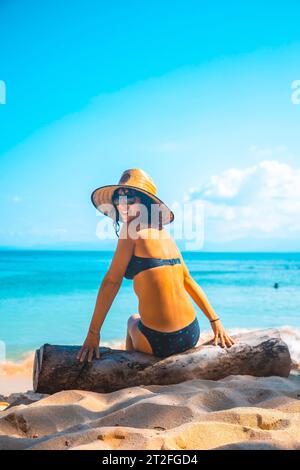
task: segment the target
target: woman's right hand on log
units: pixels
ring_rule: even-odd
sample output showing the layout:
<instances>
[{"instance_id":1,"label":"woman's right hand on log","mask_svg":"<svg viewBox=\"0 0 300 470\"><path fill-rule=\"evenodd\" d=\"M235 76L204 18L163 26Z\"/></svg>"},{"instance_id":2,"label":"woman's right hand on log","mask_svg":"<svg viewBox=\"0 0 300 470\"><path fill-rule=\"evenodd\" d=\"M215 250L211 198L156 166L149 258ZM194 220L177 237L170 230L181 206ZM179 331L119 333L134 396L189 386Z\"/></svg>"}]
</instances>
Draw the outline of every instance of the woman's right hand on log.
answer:
<instances>
[{"instance_id":1,"label":"woman's right hand on log","mask_svg":"<svg viewBox=\"0 0 300 470\"><path fill-rule=\"evenodd\" d=\"M225 330L220 320L218 320L211 323L211 324L214 334L213 344L216 346L219 345L219 341L221 347L231 347L235 342L228 334Z\"/></svg>"},{"instance_id":2,"label":"woman's right hand on log","mask_svg":"<svg viewBox=\"0 0 300 470\"><path fill-rule=\"evenodd\" d=\"M90 362L91 362L93 358L94 352L97 359L100 359L99 342L100 344L100 333L98 332L91 331L89 330L88 334L84 342L84 343L76 357L78 359L82 362L87 358L89 363Z\"/></svg>"}]
</instances>

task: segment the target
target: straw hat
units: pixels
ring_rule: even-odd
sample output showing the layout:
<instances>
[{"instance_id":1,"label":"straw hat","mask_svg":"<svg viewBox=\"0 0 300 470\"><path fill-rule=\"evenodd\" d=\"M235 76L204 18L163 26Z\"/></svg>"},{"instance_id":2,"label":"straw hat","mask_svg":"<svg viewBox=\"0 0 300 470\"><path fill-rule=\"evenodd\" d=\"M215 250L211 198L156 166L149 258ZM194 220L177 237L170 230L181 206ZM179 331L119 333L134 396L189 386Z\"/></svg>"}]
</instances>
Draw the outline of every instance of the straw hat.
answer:
<instances>
[{"instance_id":1,"label":"straw hat","mask_svg":"<svg viewBox=\"0 0 300 470\"><path fill-rule=\"evenodd\" d=\"M94 206L102 213L114 219L115 209L112 203L112 195L117 188L131 188L143 193L152 199L154 203L159 204L159 209L161 210L162 222L164 225L172 222L174 218L174 214L163 201L156 196L157 189L151 177L144 171L140 169L130 169L124 171L117 185L110 185L102 186L94 190L91 195L91 200Z\"/></svg>"}]
</instances>

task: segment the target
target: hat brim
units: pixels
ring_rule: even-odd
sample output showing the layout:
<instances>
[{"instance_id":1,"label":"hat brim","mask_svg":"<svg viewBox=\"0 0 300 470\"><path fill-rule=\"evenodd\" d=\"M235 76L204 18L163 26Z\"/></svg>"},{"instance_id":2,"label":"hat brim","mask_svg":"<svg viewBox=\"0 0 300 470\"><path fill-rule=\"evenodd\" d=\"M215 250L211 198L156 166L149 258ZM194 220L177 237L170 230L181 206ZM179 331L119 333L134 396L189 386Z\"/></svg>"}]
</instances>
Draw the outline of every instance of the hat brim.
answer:
<instances>
[{"instance_id":1,"label":"hat brim","mask_svg":"<svg viewBox=\"0 0 300 470\"><path fill-rule=\"evenodd\" d=\"M174 219L174 214L168 206L160 199L156 196L149 192L138 187L126 184L117 184L115 185L108 185L97 188L92 192L91 196L91 200L95 208L105 215L114 218L115 209L112 203L112 196L115 190L119 188L129 188L134 189L146 195L152 199L155 203L159 204L161 210L162 218L162 224L165 225L171 223Z\"/></svg>"}]
</instances>

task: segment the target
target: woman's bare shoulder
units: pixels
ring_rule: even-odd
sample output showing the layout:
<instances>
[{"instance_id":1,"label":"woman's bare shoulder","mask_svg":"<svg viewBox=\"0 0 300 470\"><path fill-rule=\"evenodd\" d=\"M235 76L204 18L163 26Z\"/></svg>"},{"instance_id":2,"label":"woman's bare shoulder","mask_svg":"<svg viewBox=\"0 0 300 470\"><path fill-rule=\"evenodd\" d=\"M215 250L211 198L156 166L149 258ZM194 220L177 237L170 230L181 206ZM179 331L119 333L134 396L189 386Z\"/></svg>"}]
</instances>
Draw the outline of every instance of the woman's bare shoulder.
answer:
<instances>
[{"instance_id":1,"label":"woman's bare shoulder","mask_svg":"<svg viewBox=\"0 0 300 470\"><path fill-rule=\"evenodd\" d=\"M144 227L140 229L139 229L137 233L139 234L140 238L145 238L164 239L170 239L171 237L170 235L165 228L157 229L159 228L153 227Z\"/></svg>"},{"instance_id":2,"label":"woman's bare shoulder","mask_svg":"<svg viewBox=\"0 0 300 470\"><path fill-rule=\"evenodd\" d=\"M127 240L133 244L138 237L138 236L136 233L131 230L129 225L124 223L125 224L122 224L119 235L119 239Z\"/></svg>"},{"instance_id":3,"label":"woman's bare shoulder","mask_svg":"<svg viewBox=\"0 0 300 470\"><path fill-rule=\"evenodd\" d=\"M143 249L149 250L150 253L157 253L161 254L161 257L176 257L180 255L180 251L174 239L166 229L147 228L140 231L139 233L139 237L137 242L137 246Z\"/></svg>"}]
</instances>

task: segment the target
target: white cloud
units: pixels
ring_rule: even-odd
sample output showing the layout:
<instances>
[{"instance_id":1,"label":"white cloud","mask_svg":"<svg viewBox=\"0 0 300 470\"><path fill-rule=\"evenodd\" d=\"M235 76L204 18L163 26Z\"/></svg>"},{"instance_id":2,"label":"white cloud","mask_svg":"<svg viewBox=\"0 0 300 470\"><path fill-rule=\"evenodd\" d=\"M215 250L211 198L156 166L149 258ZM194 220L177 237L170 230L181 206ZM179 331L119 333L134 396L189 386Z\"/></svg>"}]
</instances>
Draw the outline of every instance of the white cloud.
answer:
<instances>
[{"instance_id":1,"label":"white cloud","mask_svg":"<svg viewBox=\"0 0 300 470\"><path fill-rule=\"evenodd\" d=\"M231 168L218 175L213 175L207 183L196 189L190 189L187 199L191 201L200 199L204 202L205 224L205 239L218 240L222 239L231 240L243 237L281 237L290 238L300 234L300 169L293 168L287 164L274 160L264 160L257 164L243 169Z\"/></svg>"}]
</instances>

